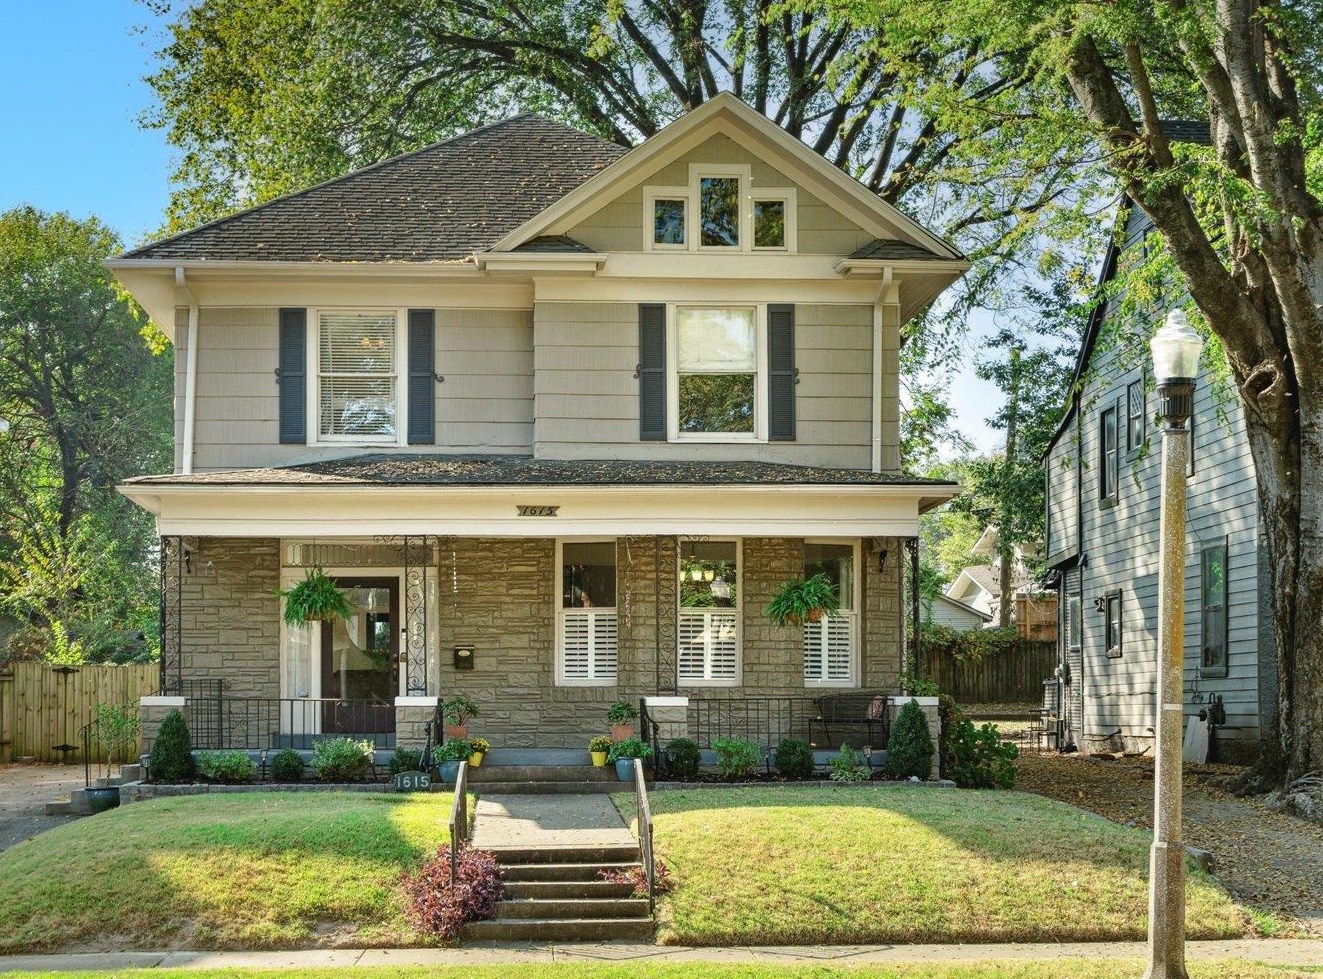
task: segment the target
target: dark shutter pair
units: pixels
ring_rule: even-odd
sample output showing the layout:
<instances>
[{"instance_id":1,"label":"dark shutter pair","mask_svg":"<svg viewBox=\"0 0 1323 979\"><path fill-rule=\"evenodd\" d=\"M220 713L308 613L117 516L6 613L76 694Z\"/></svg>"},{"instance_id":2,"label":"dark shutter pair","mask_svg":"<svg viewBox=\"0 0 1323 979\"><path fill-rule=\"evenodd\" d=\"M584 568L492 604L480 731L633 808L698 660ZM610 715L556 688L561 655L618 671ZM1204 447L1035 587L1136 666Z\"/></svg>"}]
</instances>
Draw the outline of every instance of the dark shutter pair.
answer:
<instances>
[{"instance_id":1,"label":"dark shutter pair","mask_svg":"<svg viewBox=\"0 0 1323 979\"><path fill-rule=\"evenodd\" d=\"M308 440L306 427L307 409L307 310L302 308L281 308L279 315L279 441L283 444L306 444ZM410 309L408 315L408 401L407 440L409 444L433 444L435 440L435 317L432 309Z\"/></svg>"},{"instance_id":2,"label":"dark shutter pair","mask_svg":"<svg viewBox=\"0 0 1323 979\"><path fill-rule=\"evenodd\" d=\"M666 309L665 304L640 304L639 309L639 384L640 440L645 441L666 441L668 437L667 410ZM795 422L795 309L793 304L768 304L768 438L772 441L794 441L796 437Z\"/></svg>"}]
</instances>

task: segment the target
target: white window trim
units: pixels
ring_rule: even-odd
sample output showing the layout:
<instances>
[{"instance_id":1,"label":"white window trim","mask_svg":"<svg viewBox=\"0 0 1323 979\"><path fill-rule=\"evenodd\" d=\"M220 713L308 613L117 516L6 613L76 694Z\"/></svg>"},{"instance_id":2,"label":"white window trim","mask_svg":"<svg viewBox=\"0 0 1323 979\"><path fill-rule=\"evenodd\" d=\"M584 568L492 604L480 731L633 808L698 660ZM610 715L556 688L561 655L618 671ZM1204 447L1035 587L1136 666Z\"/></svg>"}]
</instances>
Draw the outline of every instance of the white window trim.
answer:
<instances>
[{"instance_id":1,"label":"white window trim","mask_svg":"<svg viewBox=\"0 0 1323 979\"><path fill-rule=\"evenodd\" d=\"M767 189L755 189L750 193L747 211L747 238L751 251L762 254L795 254L797 250L797 204L795 188L769 188ZM785 217L785 246L758 246L754 244L754 203L763 201L780 201L784 203Z\"/></svg>"},{"instance_id":2,"label":"white window trim","mask_svg":"<svg viewBox=\"0 0 1323 979\"><path fill-rule=\"evenodd\" d=\"M714 303L667 303L667 383L668 441L702 443L767 443L767 305L762 303ZM679 400L678 335L677 311L681 308L704 309L753 309L755 329L754 431L750 433L724 433L718 432L682 433L679 428Z\"/></svg>"},{"instance_id":3,"label":"white window trim","mask_svg":"<svg viewBox=\"0 0 1323 979\"><path fill-rule=\"evenodd\" d=\"M306 354L307 400L306 428L309 446L406 446L408 434L408 338L405 326L408 320L407 307L346 307L309 307L306 328ZM372 314L393 314L395 318L396 348L395 355L396 430L395 438L363 438L355 436L327 436L320 432L321 373L320 368L320 315L335 313Z\"/></svg>"},{"instance_id":4,"label":"white window trim","mask_svg":"<svg viewBox=\"0 0 1323 979\"><path fill-rule=\"evenodd\" d=\"M689 187L645 187L644 192L644 232L643 239L645 251L674 252L689 252L693 241L692 234L692 217L694 210L694 198ZM657 200L682 200L684 204L684 231L685 241L681 244L664 244L655 242L655 205Z\"/></svg>"},{"instance_id":5,"label":"white window trim","mask_svg":"<svg viewBox=\"0 0 1323 979\"><path fill-rule=\"evenodd\" d=\"M804 544L820 544L847 545L852 547L853 579L850 614L853 619L851 633L851 678L847 681L822 679L816 680L804 679L805 688L839 688L844 689L859 688L861 684L861 633L862 569L860 563L860 540L850 538L806 538Z\"/></svg>"},{"instance_id":6,"label":"white window trim","mask_svg":"<svg viewBox=\"0 0 1323 979\"><path fill-rule=\"evenodd\" d=\"M619 615L618 611L619 587L618 543L616 537L596 538L557 538L555 544L555 558L553 586L555 609L555 685L565 687L616 687L619 681ZM565 543L610 543L616 546L617 552L616 573L617 605L609 610L617 616L617 675L611 678L591 678L587 679L567 678L564 674L564 613L575 610L563 608L563 547ZM604 607L595 610L603 612L609 611Z\"/></svg>"},{"instance_id":7,"label":"white window trim","mask_svg":"<svg viewBox=\"0 0 1323 979\"><path fill-rule=\"evenodd\" d=\"M742 685L743 665L742 649L744 635L743 622L744 581L742 551L742 538L715 537L704 539L708 542L735 542L736 583L736 602L732 608L719 610L734 613L736 619L735 678L682 679L679 675L679 658L677 650L676 669L677 685L682 688L721 687L738 687ZM676 619L683 613L683 607L679 605L680 597L680 576L682 572L683 545L689 538L680 537L674 570L677 589ZM705 673L710 673L712 664L708 660L705 664ZM677 621L677 637L679 632Z\"/></svg>"}]
</instances>

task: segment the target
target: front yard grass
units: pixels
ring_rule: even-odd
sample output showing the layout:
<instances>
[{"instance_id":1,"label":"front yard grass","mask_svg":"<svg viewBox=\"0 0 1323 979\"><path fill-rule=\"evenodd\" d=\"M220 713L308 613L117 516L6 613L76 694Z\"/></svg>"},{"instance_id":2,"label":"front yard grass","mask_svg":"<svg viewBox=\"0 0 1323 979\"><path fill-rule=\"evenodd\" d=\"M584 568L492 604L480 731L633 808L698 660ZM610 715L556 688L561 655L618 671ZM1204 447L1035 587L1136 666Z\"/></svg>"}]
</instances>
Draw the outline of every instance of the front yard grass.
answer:
<instances>
[{"instance_id":1,"label":"front yard grass","mask_svg":"<svg viewBox=\"0 0 1323 979\"><path fill-rule=\"evenodd\" d=\"M447 840L448 795L357 793L256 793L207 795L156 799L77 821L0 852L0 952L186 947L211 949L304 947L312 945L362 945L420 944L401 917L396 885L401 872Z\"/></svg>"},{"instance_id":2,"label":"front yard grass","mask_svg":"<svg viewBox=\"0 0 1323 979\"><path fill-rule=\"evenodd\" d=\"M973 792L864 785L855 789L751 788L656 792L651 795L657 851L676 879L675 892L658 903L659 941L677 945L955 943L1138 940L1146 939L1148 835L1044 797L1013 792ZM1204 874L1192 868L1187 893L1187 923L1191 939L1231 938L1255 934L1250 917ZM617 795L615 801L629 822L633 817L633 796Z\"/></svg>"}]
</instances>

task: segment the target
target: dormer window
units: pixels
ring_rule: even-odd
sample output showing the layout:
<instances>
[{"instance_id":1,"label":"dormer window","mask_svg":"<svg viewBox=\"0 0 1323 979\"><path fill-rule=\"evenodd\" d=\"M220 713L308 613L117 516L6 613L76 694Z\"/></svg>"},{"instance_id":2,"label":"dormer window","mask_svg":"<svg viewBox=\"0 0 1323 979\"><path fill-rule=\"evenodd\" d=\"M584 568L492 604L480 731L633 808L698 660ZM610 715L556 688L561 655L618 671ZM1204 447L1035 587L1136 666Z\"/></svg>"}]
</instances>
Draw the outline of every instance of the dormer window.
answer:
<instances>
[{"instance_id":1,"label":"dormer window","mask_svg":"<svg viewBox=\"0 0 1323 979\"><path fill-rule=\"evenodd\" d=\"M740 248L740 178L736 176L701 176L698 181L699 191L700 246L706 247Z\"/></svg>"},{"instance_id":2,"label":"dormer window","mask_svg":"<svg viewBox=\"0 0 1323 979\"><path fill-rule=\"evenodd\" d=\"M646 251L794 252L796 247L796 195L795 188L755 187L749 164L690 164L688 186L644 188L645 246Z\"/></svg>"},{"instance_id":3,"label":"dormer window","mask_svg":"<svg viewBox=\"0 0 1323 979\"><path fill-rule=\"evenodd\" d=\"M653 221L652 243L654 247L686 247L687 200L686 196L669 197L655 196L652 203Z\"/></svg>"}]
</instances>

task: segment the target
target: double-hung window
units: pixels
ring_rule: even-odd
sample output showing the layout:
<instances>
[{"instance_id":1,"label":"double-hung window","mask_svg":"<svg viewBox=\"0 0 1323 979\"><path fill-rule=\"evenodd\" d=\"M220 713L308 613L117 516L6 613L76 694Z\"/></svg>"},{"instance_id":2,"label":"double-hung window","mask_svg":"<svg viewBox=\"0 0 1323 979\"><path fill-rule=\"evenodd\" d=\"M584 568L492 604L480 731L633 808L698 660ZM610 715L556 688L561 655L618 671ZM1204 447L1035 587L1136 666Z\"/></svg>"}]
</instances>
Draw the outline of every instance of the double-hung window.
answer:
<instances>
[{"instance_id":1,"label":"double-hung window","mask_svg":"<svg viewBox=\"0 0 1323 979\"><path fill-rule=\"evenodd\" d=\"M1106 594L1104 601L1105 622L1104 635L1106 654L1109 658L1118 658L1122 655L1123 645L1122 595L1119 590Z\"/></svg>"},{"instance_id":2,"label":"double-hung window","mask_svg":"<svg viewBox=\"0 0 1323 979\"><path fill-rule=\"evenodd\" d=\"M394 311L321 311L316 316L317 431L320 442L396 443L399 437L400 399L400 352L398 314Z\"/></svg>"},{"instance_id":3,"label":"double-hung window","mask_svg":"<svg viewBox=\"0 0 1323 979\"><path fill-rule=\"evenodd\" d=\"M741 678L739 549L737 541L681 541L678 563L678 680L683 685L737 685Z\"/></svg>"},{"instance_id":4,"label":"double-hung window","mask_svg":"<svg viewBox=\"0 0 1323 979\"><path fill-rule=\"evenodd\" d=\"M1119 500L1119 478L1120 472L1118 418L1117 408L1113 406L1101 411L1099 427L1099 445L1100 465L1098 474L1100 506L1114 506Z\"/></svg>"},{"instance_id":5,"label":"double-hung window","mask_svg":"<svg viewBox=\"0 0 1323 979\"><path fill-rule=\"evenodd\" d=\"M804 547L803 574L805 580L822 573L835 588L839 602L839 611L823 615L817 622L803 622L804 662L804 678L806 686L858 686L858 631L856 581L857 556L854 544L805 541Z\"/></svg>"},{"instance_id":6,"label":"double-hung window","mask_svg":"<svg viewBox=\"0 0 1323 979\"><path fill-rule=\"evenodd\" d=\"M1202 550L1201 567L1201 664L1200 675L1206 677L1221 677L1227 675L1227 550L1225 542Z\"/></svg>"},{"instance_id":7,"label":"double-hung window","mask_svg":"<svg viewBox=\"0 0 1323 979\"><path fill-rule=\"evenodd\" d=\"M557 680L562 685L611 685L616 682L618 663L616 593L616 544L614 540L584 542L561 542L558 547L560 575L560 600L557 612Z\"/></svg>"},{"instance_id":8,"label":"double-hung window","mask_svg":"<svg viewBox=\"0 0 1323 979\"><path fill-rule=\"evenodd\" d=\"M1132 455L1142 448L1146 435L1146 421L1145 417L1146 397L1144 381L1142 379L1131 383L1127 387L1127 435L1126 446L1128 454Z\"/></svg>"},{"instance_id":9,"label":"double-hung window","mask_svg":"<svg viewBox=\"0 0 1323 979\"><path fill-rule=\"evenodd\" d=\"M764 399L760 382L762 350L759 308L752 306L676 306L674 317L675 406L674 435L678 438L731 440L759 438Z\"/></svg>"}]
</instances>

